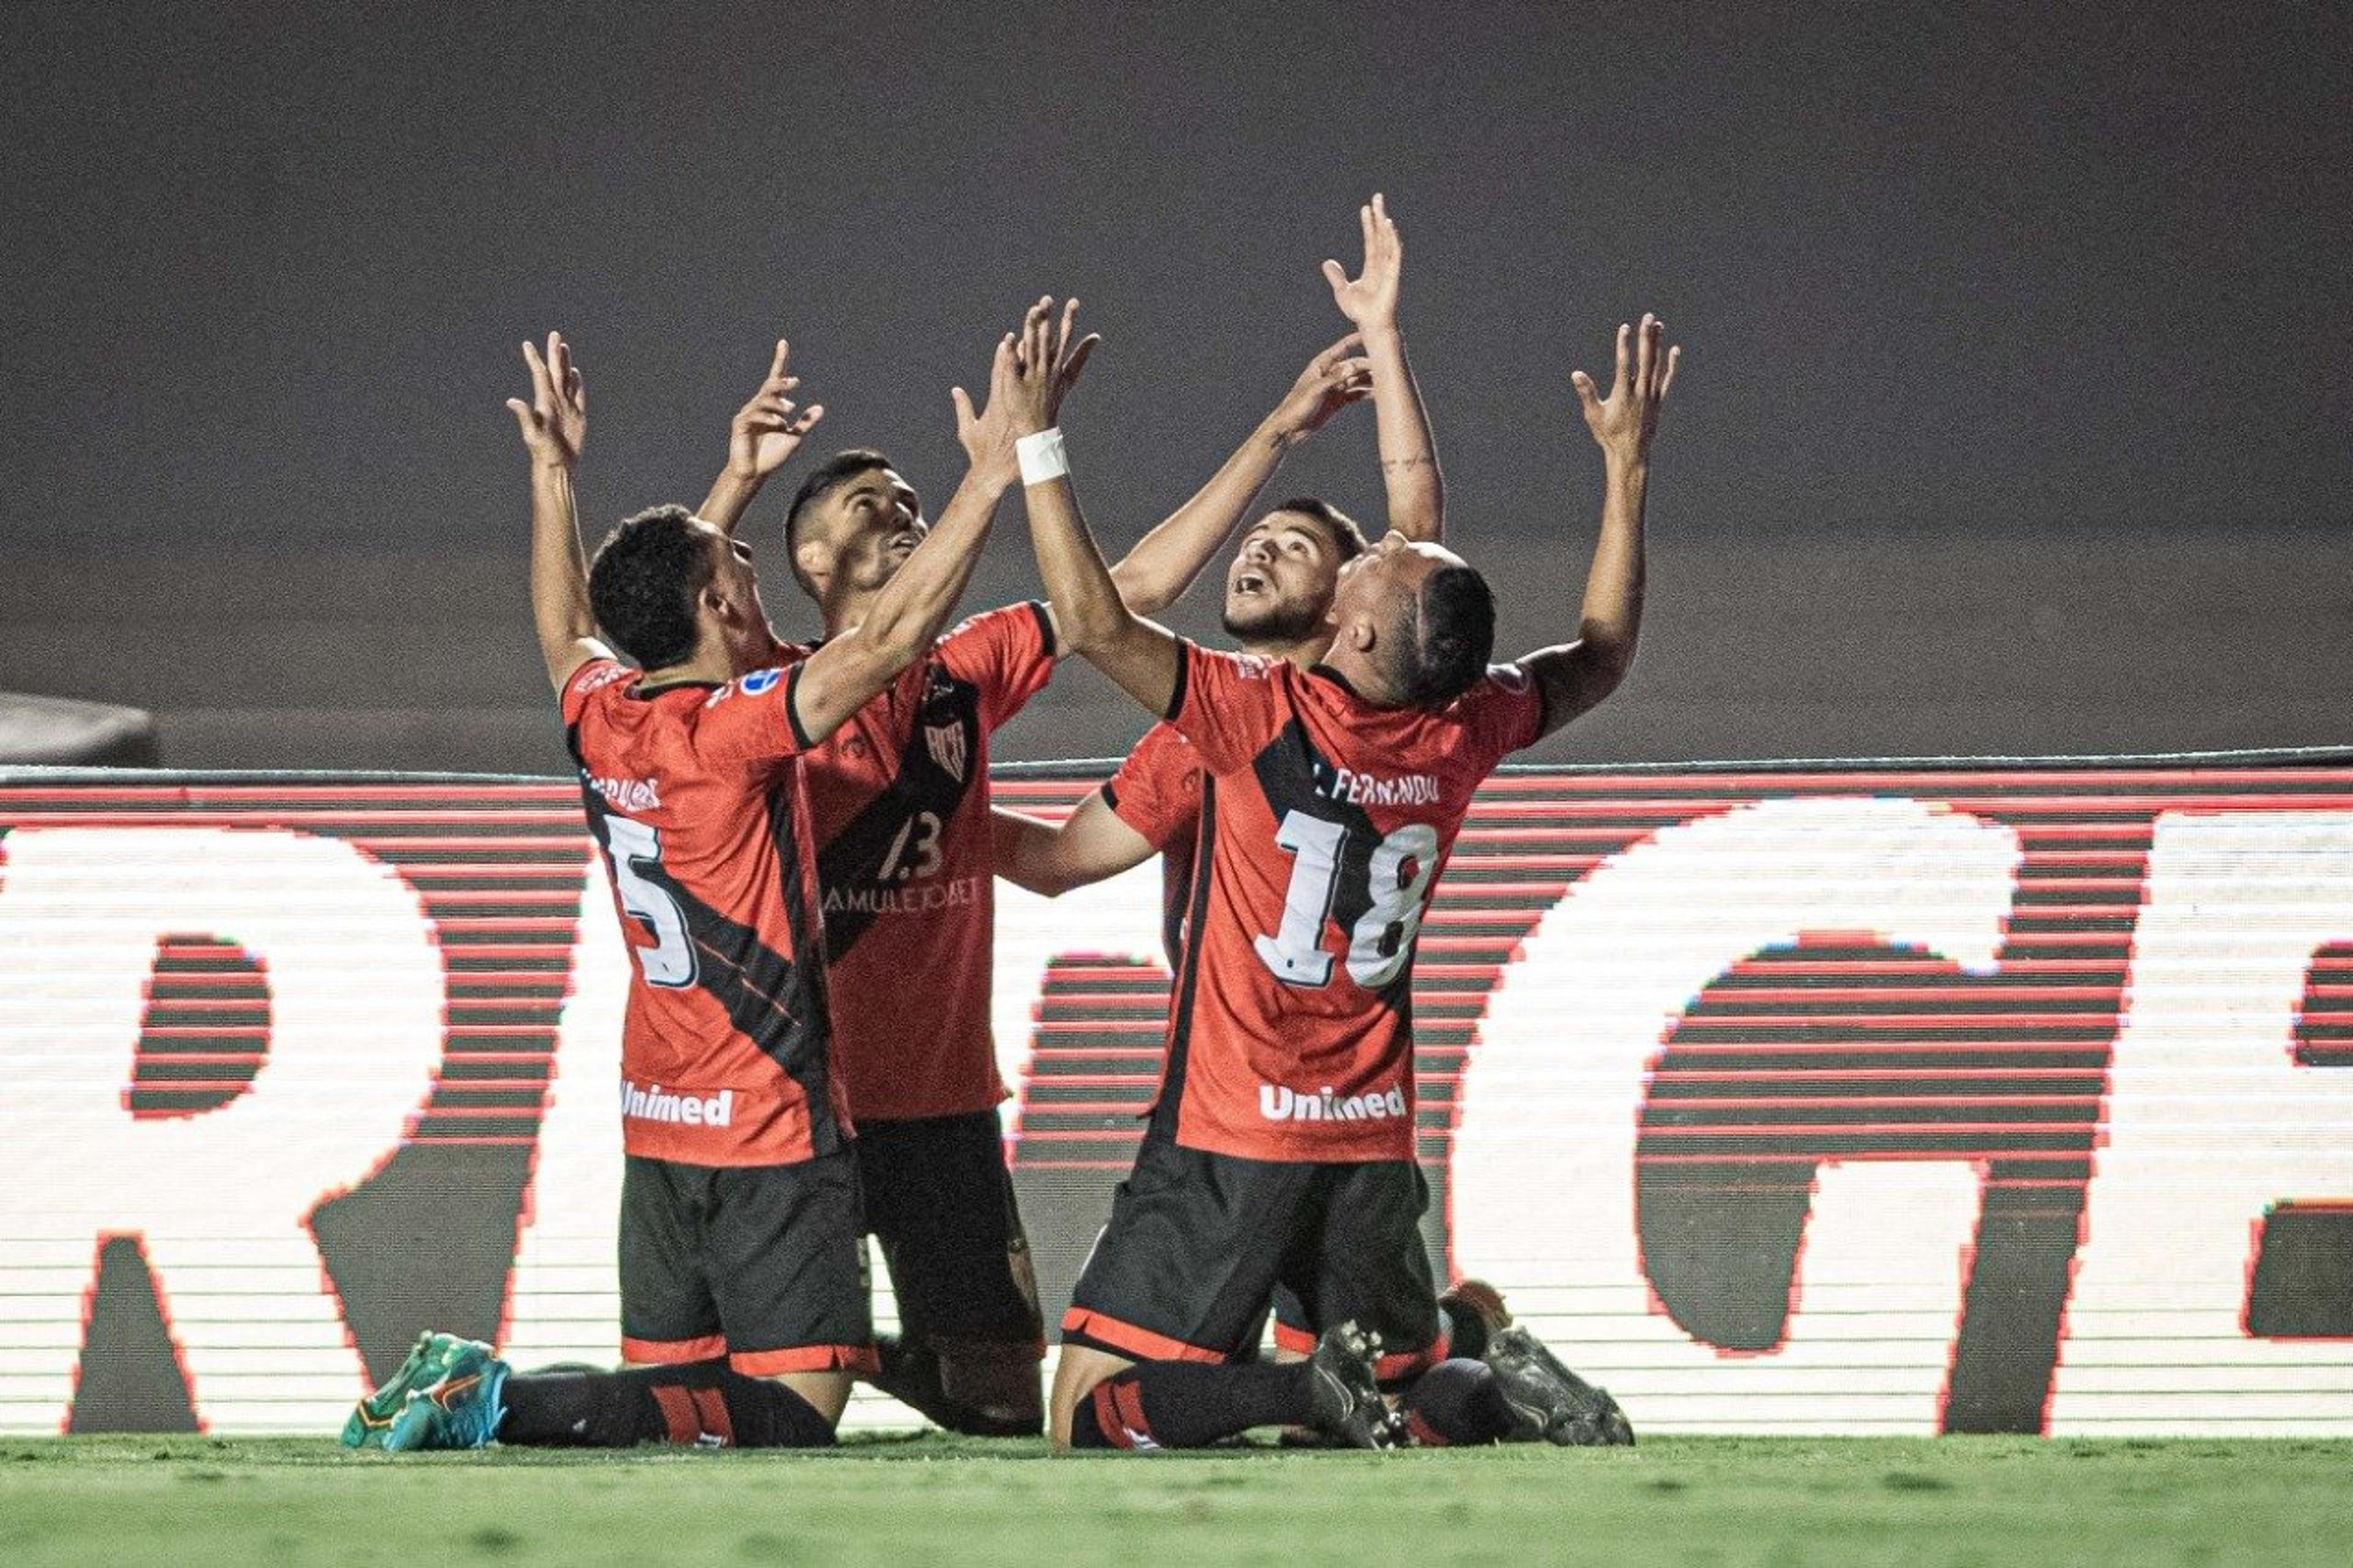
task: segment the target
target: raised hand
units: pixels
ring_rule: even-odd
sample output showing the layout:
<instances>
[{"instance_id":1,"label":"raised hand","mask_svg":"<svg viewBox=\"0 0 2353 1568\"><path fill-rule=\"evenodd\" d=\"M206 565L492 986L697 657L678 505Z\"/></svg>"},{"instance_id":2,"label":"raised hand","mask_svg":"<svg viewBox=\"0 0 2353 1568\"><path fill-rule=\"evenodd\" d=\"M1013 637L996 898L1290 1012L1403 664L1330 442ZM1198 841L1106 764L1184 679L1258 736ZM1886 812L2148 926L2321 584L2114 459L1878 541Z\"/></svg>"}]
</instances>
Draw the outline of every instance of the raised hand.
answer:
<instances>
[{"instance_id":1,"label":"raised hand","mask_svg":"<svg viewBox=\"0 0 2353 1568\"><path fill-rule=\"evenodd\" d=\"M1340 311L1364 331L1392 329L1396 326L1403 248L1395 223L1387 214L1383 195L1377 193L1359 212L1365 258L1360 276L1350 280L1339 261L1327 258L1321 266Z\"/></svg>"},{"instance_id":2,"label":"raised hand","mask_svg":"<svg viewBox=\"0 0 2353 1568\"><path fill-rule=\"evenodd\" d=\"M961 385L952 389L959 439L975 473L1013 482L1019 473L1015 444L1021 437L1050 426L1059 382L1064 391L1070 383L1056 342L1051 298L1042 298L1027 310L1019 331L1007 333L996 347L987 406L976 413L966 391ZM1082 367L1085 353L1074 356Z\"/></svg>"},{"instance_id":3,"label":"raised hand","mask_svg":"<svg viewBox=\"0 0 2353 1568\"><path fill-rule=\"evenodd\" d=\"M1021 319L1021 329L997 339L997 353L988 364L988 406L975 413L971 395L961 386L948 387L948 397L955 401L955 440L960 440L974 474L1010 486L1021 478L1021 462L1014 452L1014 443L1045 427L1045 405L1051 388L1051 376L1041 369L1046 357L1037 346L1052 302L1042 298ZM1027 371L1020 360L1025 348L1031 352Z\"/></svg>"},{"instance_id":4,"label":"raised hand","mask_svg":"<svg viewBox=\"0 0 2353 1568\"><path fill-rule=\"evenodd\" d=\"M1580 369L1571 377L1586 420L1596 439L1608 456L1635 460L1645 458L1679 361L1680 346L1669 346L1661 353L1664 322L1646 312L1638 330L1621 323L1617 332L1615 377L1608 398L1599 397L1593 379Z\"/></svg>"},{"instance_id":5,"label":"raised hand","mask_svg":"<svg viewBox=\"0 0 2353 1568\"><path fill-rule=\"evenodd\" d=\"M1304 369L1270 416L1270 423L1279 438L1288 445L1321 429L1339 409L1371 396L1371 361L1353 353L1363 345L1361 333L1350 332L1317 354Z\"/></svg>"},{"instance_id":6,"label":"raised hand","mask_svg":"<svg viewBox=\"0 0 2353 1568\"><path fill-rule=\"evenodd\" d=\"M586 423L586 399L582 376L559 332L550 331L544 356L528 340L521 346L533 382L531 402L511 397L505 405L514 413L524 444L537 463L569 469L576 464L584 445Z\"/></svg>"},{"instance_id":7,"label":"raised hand","mask_svg":"<svg viewBox=\"0 0 2353 1568\"><path fill-rule=\"evenodd\" d=\"M728 468L736 478L757 481L772 474L788 459L825 414L822 404L800 408L789 395L801 384L789 371L789 342L779 338L767 378L731 422Z\"/></svg>"}]
</instances>

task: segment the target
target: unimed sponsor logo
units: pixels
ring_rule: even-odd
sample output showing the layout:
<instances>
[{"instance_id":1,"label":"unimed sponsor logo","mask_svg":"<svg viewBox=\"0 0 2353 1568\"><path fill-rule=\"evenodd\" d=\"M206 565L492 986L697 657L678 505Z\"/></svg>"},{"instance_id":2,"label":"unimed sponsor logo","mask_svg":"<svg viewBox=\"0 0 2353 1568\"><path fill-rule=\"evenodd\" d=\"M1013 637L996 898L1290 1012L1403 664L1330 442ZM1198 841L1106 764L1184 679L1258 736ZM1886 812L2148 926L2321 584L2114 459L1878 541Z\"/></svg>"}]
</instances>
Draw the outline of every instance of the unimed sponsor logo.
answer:
<instances>
[{"instance_id":1,"label":"unimed sponsor logo","mask_svg":"<svg viewBox=\"0 0 2353 1568\"><path fill-rule=\"evenodd\" d=\"M1392 1119L1406 1116L1409 1110L1401 1087L1393 1087L1388 1090L1340 1096L1328 1085L1320 1091L1295 1091L1289 1087L1261 1083L1259 1096L1261 1117L1271 1121L1353 1121Z\"/></svg>"},{"instance_id":2,"label":"unimed sponsor logo","mask_svg":"<svg viewBox=\"0 0 2353 1568\"><path fill-rule=\"evenodd\" d=\"M723 1090L706 1096L667 1090L658 1084L641 1087L625 1079L621 1084L622 1113L628 1118L661 1122L724 1127L732 1122L733 1089Z\"/></svg>"}]
</instances>

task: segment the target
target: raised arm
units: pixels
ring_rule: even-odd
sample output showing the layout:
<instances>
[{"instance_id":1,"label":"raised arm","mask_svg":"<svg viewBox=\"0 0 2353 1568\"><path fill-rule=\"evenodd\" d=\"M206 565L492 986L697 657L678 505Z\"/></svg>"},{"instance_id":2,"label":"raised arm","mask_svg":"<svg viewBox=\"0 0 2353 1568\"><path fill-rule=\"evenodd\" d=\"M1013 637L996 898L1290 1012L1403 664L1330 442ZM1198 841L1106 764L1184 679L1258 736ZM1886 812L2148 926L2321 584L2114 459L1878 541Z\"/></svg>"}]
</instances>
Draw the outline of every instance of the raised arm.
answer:
<instances>
[{"instance_id":1,"label":"raised arm","mask_svg":"<svg viewBox=\"0 0 2353 1568\"><path fill-rule=\"evenodd\" d=\"M1532 654L1520 662L1539 683L1546 700L1546 733L1551 733L1605 700L1622 682L1633 661L1640 632L1644 590L1644 519L1650 445L1679 360L1680 347L1662 348L1663 322L1646 313L1638 331L1621 323L1617 334L1615 379L1607 400L1598 397L1592 378L1580 369L1572 377L1587 423L1605 458L1605 495L1599 537L1583 598L1577 641Z\"/></svg>"},{"instance_id":2,"label":"raised arm","mask_svg":"<svg viewBox=\"0 0 2353 1568\"><path fill-rule=\"evenodd\" d=\"M1024 438L1021 464L1026 506L1046 592L1053 606L1059 640L1089 659L1155 717L1165 717L1176 689L1183 654L1178 640L1165 629L1136 616L1124 602L1079 510L1050 403L1042 393L1023 402L1015 422L1015 432ZM1051 334L1032 310L1033 329L1025 331L1021 353L1033 361L1051 361Z\"/></svg>"},{"instance_id":3,"label":"raised arm","mask_svg":"<svg viewBox=\"0 0 2353 1568\"><path fill-rule=\"evenodd\" d=\"M778 339L769 374L756 392L731 420L728 459L697 513L732 535L768 478L790 458L824 415L822 404L799 408L790 395L801 383L789 370L789 341Z\"/></svg>"},{"instance_id":4,"label":"raised arm","mask_svg":"<svg viewBox=\"0 0 2353 1568\"><path fill-rule=\"evenodd\" d=\"M531 460L533 510L530 585L534 625L551 685L560 691L582 663L611 655L598 639L588 596L586 565L578 534L572 474L585 442L586 403L583 378L560 334L550 332L544 358L533 343L523 342L522 352L532 380L532 399L508 399Z\"/></svg>"},{"instance_id":5,"label":"raised arm","mask_svg":"<svg viewBox=\"0 0 2353 1568\"><path fill-rule=\"evenodd\" d=\"M810 741L830 733L930 647L946 624L965 590L1002 498L1019 475L1014 444L1022 420L1041 410L1052 367L1023 366L1016 348L1033 330L1043 337L1050 311L1043 302L1029 310L1022 340L1010 333L997 345L987 409L976 416L964 388L953 388L959 438L968 455L968 471L929 534L880 593L862 622L827 641L803 666L796 689L794 722Z\"/></svg>"},{"instance_id":6,"label":"raised arm","mask_svg":"<svg viewBox=\"0 0 2353 1568\"><path fill-rule=\"evenodd\" d=\"M1091 792L1060 826L1000 807L991 808L995 874L1029 890L1049 898L1111 878L1145 862L1157 852L1153 845L1117 816L1100 791Z\"/></svg>"},{"instance_id":7,"label":"raised arm","mask_svg":"<svg viewBox=\"0 0 2353 1568\"><path fill-rule=\"evenodd\" d=\"M1426 411L1409 365L1398 316L1402 265L1402 243L1380 193L1359 211L1366 256L1361 275L1351 281L1338 261L1326 259L1322 268L1340 310L1355 323L1362 338L1376 405L1378 450L1388 504L1389 527L1416 541L1442 542L1444 524L1443 481Z\"/></svg>"},{"instance_id":8,"label":"raised arm","mask_svg":"<svg viewBox=\"0 0 2353 1568\"><path fill-rule=\"evenodd\" d=\"M1320 429L1340 409L1371 395L1370 363L1354 353L1361 341L1354 331L1315 355L1278 404L1191 499L1143 537L1112 571L1124 601L1140 615L1153 615L1180 598L1246 514L1292 447Z\"/></svg>"}]
</instances>

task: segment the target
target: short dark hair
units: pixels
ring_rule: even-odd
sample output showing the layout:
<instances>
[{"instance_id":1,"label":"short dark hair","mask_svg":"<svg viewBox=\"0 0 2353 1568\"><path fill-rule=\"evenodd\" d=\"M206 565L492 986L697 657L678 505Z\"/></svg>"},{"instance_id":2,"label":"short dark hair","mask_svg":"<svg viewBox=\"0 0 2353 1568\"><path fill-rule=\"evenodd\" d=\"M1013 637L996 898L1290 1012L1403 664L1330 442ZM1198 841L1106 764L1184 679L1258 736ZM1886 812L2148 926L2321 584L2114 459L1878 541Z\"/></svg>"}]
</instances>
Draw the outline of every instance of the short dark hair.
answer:
<instances>
[{"instance_id":1,"label":"short dark hair","mask_svg":"<svg viewBox=\"0 0 2353 1568\"><path fill-rule=\"evenodd\" d=\"M788 566L803 592L813 599L818 596L818 586L798 563L799 525L807 510L860 474L893 467L890 458L879 450L869 447L840 450L812 469L798 487L786 511L784 538Z\"/></svg>"},{"instance_id":2,"label":"short dark hair","mask_svg":"<svg viewBox=\"0 0 2353 1568\"><path fill-rule=\"evenodd\" d=\"M1409 635L1402 639L1397 670L1401 694L1409 705L1440 709L1468 690L1488 668L1494 642L1495 609L1491 589L1479 573L1465 564L1440 566L1424 582L1404 626Z\"/></svg>"},{"instance_id":3,"label":"short dark hair","mask_svg":"<svg viewBox=\"0 0 2353 1568\"><path fill-rule=\"evenodd\" d=\"M691 658L697 642L696 603L717 570L707 534L691 527L696 518L688 508L675 503L654 506L623 520L598 546L589 571L589 598L595 619L615 644L643 669L660 668Z\"/></svg>"},{"instance_id":4,"label":"short dark hair","mask_svg":"<svg viewBox=\"0 0 2353 1568\"><path fill-rule=\"evenodd\" d=\"M1300 513L1314 519L1329 535L1340 561L1344 563L1365 554L1370 546L1360 527L1355 521L1328 502L1311 497L1293 497L1271 508L1268 515L1284 512Z\"/></svg>"}]
</instances>

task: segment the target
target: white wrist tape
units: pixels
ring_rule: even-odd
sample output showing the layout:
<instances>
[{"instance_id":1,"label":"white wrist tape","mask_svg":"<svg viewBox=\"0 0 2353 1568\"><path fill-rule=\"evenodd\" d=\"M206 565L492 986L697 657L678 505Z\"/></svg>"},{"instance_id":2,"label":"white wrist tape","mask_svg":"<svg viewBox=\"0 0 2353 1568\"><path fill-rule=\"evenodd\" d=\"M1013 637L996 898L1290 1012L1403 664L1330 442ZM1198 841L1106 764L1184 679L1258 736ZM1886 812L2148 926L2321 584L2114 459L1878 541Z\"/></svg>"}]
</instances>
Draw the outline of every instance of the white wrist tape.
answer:
<instances>
[{"instance_id":1,"label":"white wrist tape","mask_svg":"<svg viewBox=\"0 0 2353 1568\"><path fill-rule=\"evenodd\" d=\"M1019 438L1017 442L1017 454L1024 485L1046 483L1067 475L1069 471L1062 434L1057 426Z\"/></svg>"}]
</instances>

